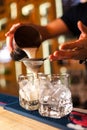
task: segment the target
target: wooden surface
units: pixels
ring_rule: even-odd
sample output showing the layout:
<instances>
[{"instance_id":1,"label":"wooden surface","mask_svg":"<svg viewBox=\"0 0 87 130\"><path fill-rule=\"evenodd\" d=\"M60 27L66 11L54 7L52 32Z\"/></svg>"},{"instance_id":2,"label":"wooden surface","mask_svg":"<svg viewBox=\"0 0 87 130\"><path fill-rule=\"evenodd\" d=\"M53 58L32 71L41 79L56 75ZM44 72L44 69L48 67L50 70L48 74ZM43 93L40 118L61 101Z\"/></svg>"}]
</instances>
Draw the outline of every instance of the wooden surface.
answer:
<instances>
[{"instance_id":1,"label":"wooden surface","mask_svg":"<svg viewBox=\"0 0 87 130\"><path fill-rule=\"evenodd\" d=\"M6 110L1 107L0 108L0 129L5 130L60 130L58 128L52 127L46 124L39 122L35 120L33 120L29 118L22 116Z\"/></svg>"}]
</instances>

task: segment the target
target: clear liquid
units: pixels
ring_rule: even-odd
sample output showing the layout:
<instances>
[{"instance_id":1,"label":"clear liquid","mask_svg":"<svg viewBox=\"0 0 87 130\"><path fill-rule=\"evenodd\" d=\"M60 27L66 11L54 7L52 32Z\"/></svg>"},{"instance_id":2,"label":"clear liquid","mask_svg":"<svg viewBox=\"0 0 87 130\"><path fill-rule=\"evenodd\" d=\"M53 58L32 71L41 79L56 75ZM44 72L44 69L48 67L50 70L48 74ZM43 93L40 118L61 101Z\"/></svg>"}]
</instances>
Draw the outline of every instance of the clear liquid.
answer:
<instances>
[{"instance_id":1,"label":"clear liquid","mask_svg":"<svg viewBox=\"0 0 87 130\"><path fill-rule=\"evenodd\" d=\"M42 102L44 103L39 103L39 113L43 116L55 118L60 118L70 113L71 112L73 108L72 104L71 99L65 100L64 98L62 101L61 99L61 103L59 106L58 102L54 103L55 104L51 104L44 102L46 103Z\"/></svg>"},{"instance_id":2,"label":"clear liquid","mask_svg":"<svg viewBox=\"0 0 87 130\"><path fill-rule=\"evenodd\" d=\"M34 84L32 84L33 82L30 78L31 81L28 80L30 79L23 79L23 80L19 82L19 102L22 107L28 110L37 110L39 105L39 101L38 88L38 80L34 80Z\"/></svg>"},{"instance_id":3,"label":"clear liquid","mask_svg":"<svg viewBox=\"0 0 87 130\"><path fill-rule=\"evenodd\" d=\"M37 110L39 106L39 101L37 100L33 100L29 101L21 97L23 96L19 95L19 101L21 106L27 110Z\"/></svg>"}]
</instances>

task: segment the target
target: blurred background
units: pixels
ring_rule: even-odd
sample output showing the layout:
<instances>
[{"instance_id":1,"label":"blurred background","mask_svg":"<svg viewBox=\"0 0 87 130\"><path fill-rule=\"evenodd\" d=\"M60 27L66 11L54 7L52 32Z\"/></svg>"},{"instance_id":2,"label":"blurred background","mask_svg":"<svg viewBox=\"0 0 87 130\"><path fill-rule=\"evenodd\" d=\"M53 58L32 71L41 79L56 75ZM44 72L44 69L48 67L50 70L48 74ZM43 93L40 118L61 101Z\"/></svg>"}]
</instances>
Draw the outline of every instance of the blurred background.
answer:
<instances>
[{"instance_id":1,"label":"blurred background","mask_svg":"<svg viewBox=\"0 0 87 130\"><path fill-rule=\"evenodd\" d=\"M17 83L18 75L24 72L26 72L26 69L24 65L20 62L13 62L11 58L7 48L6 49L5 33L9 30L12 25L18 22L28 22L38 24L45 25L50 22L54 19L59 17L62 16L65 11L72 6L80 2L78 1L80 0L37 0L39 1L31 0L0 0L0 93L4 93L18 96L18 85ZM87 108L87 72L85 68L84 64L79 64L79 61L70 60L50 62L49 60L46 60L43 65L40 69L40 72L49 73L59 73L66 72L70 73L70 87L72 94L73 103L75 107L86 108ZM37 57L45 57L52 53L59 48L58 47L58 46L66 41L77 39L75 37L62 35L57 38L45 41L43 45L43 42L42 44L38 50L37 55Z\"/></svg>"}]
</instances>

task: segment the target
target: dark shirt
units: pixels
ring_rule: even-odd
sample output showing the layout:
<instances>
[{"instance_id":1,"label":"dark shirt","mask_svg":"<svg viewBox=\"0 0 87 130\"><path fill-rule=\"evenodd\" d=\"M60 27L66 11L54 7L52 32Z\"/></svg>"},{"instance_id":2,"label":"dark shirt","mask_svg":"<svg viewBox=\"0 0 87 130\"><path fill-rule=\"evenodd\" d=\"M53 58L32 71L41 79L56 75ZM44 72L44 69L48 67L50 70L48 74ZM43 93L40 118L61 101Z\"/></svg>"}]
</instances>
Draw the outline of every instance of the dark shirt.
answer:
<instances>
[{"instance_id":1,"label":"dark shirt","mask_svg":"<svg viewBox=\"0 0 87 130\"><path fill-rule=\"evenodd\" d=\"M77 26L77 23L79 20L83 22L83 24L87 26L87 2L85 3L80 3L77 5L72 7L65 13L64 14L61 18L66 24L72 33L73 35L78 37L80 34L80 32Z\"/></svg>"},{"instance_id":2,"label":"dark shirt","mask_svg":"<svg viewBox=\"0 0 87 130\"><path fill-rule=\"evenodd\" d=\"M62 0L63 11L64 13L70 8L73 6L78 5L76 4L80 3L80 0Z\"/></svg>"}]
</instances>

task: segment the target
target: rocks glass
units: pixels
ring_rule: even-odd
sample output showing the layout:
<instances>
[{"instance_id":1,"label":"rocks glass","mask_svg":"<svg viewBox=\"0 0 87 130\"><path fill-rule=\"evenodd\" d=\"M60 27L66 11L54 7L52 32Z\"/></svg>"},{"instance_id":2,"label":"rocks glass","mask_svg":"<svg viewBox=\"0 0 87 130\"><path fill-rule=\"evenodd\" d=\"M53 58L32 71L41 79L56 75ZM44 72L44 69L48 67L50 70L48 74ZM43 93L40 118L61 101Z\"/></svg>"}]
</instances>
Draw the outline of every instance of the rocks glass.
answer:
<instances>
[{"instance_id":1,"label":"rocks glass","mask_svg":"<svg viewBox=\"0 0 87 130\"><path fill-rule=\"evenodd\" d=\"M18 76L19 91L19 102L22 107L28 110L37 110L38 108L39 103L38 98L38 87L37 83L38 83L36 78L35 80L33 73L28 73L30 74L22 74Z\"/></svg>"},{"instance_id":2,"label":"rocks glass","mask_svg":"<svg viewBox=\"0 0 87 130\"><path fill-rule=\"evenodd\" d=\"M55 118L60 118L68 114L72 111L73 107L71 96L71 93L69 89L69 75L67 74L59 74L61 75L57 74L47 75L41 74L43 75L39 75L40 82L39 97L39 113L43 116Z\"/></svg>"}]
</instances>

